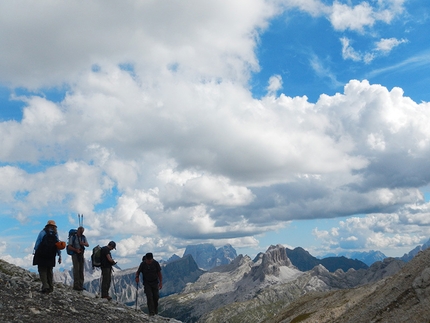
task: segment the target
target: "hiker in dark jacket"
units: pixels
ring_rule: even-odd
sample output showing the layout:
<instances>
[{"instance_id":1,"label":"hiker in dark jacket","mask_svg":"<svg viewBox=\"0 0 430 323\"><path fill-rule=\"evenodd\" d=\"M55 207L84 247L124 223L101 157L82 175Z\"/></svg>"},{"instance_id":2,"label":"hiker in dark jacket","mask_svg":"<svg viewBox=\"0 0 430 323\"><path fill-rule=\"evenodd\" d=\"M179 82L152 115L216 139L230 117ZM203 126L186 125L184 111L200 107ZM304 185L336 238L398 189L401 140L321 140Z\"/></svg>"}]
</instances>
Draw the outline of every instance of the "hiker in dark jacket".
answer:
<instances>
[{"instance_id":1,"label":"hiker in dark jacket","mask_svg":"<svg viewBox=\"0 0 430 323\"><path fill-rule=\"evenodd\" d=\"M33 265L37 265L40 278L42 283L41 293L49 293L53 291L53 267L55 267L55 258L57 254L59 256L58 263L61 264L61 250L57 249L55 243L59 241L56 224L54 220L49 220L46 226L39 234L36 241L33 254Z\"/></svg>"},{"instance_id":2,"label":"hiker in dark jacket","mask_svg":"<svg viewBox=\"0 0 430 323\"><path fill-rule=\"evenodd\" d=\"M83 234L85 228L81 226L77 229L77 233L69 238L68 244L69 246L68 248L74 252L72 256L73 270L73 277L74 281L73 288L75 290L82 291L84 282L84 257L85 247L89 246L88 242L86 238Z\"/></svg>"},{"instance_id":3,"label":"hiker in dark jacket","mask_svg":"<svg viewBox=\"0 0 430 323\"><path fill-rule=\"evenodd\" d=\"M143 258L141 263L136 273L135 281L139 284L139 277L141 272L142 274L143 284L145 293L147 298L147 305L150 317L151 316L158 314L158 309L159 291L162 287L162 279L161 268L158 262L153 259L153 253L147 253Z\"/></svg>"},{"instance_id":4,"label":"hiker in dark jacket","mask_svg":"<svg viewBox=\"0 0 430 323\"><path fill-rule=\"evenodd\" d=\"M114 241L110 241L107 246L101 247L101 261L102 283L102 288L101 297L109 300L113 299L109 295L109 290L111 283L112 266L116 264L111 255L111 250L116 249L116 244Z\"/></svg>"}]
</instances>

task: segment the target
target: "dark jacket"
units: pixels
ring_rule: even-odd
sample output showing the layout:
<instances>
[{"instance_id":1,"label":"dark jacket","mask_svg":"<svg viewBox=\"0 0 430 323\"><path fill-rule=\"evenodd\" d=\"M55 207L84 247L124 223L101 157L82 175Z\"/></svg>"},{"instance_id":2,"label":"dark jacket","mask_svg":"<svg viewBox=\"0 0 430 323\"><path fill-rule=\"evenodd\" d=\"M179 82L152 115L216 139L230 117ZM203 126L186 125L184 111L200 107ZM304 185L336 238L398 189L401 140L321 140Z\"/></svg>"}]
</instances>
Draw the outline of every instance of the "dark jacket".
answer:
<instances>
[{"instance_id":1,"label":"dark jacket","mask_svg":"<svg viewBox=\"0 0 430 323\"><path fill-rule=\"evenodd\" d=\"M105 246L101 248L101 267L104 268L111 268L113 265L113 263L108 260L107 257L108 253L110 256L111 252L111 249L107 246Z\"/></svg>"},{"instance_id":2,"label":"dark jacket","mask_svg":"<svg viewBox=\"0 0 430 323\"><path fill-rule=\"evenodd\" d=\"M142 273L143 279L143 284L146 285L153 286L157 286L159 282L159 275L161 271L161 269L160 265L156 260L152 260L152 264L148 264L144 261L142 261L140 265L136 274L137 276L141 273Z\"/></svg>"},{"instance_id":3,"label":"dark jacket","mask_svg":"<svg viewBox=\"0 0 430 323\"><path fill-rule=\"evenodd\" d=\"M43 267L55 267L55 257L59 252L55 245L49 248L49 251L45 246L45 240L48 239L49 233L49 229L46 228L38 235L42 237L39 244L37 242L37 247L34 254L33 261L33 265L37 265ZM55 232L53 238L57 242L58 240L58 236Z\"/></svg>"}]
</instances>

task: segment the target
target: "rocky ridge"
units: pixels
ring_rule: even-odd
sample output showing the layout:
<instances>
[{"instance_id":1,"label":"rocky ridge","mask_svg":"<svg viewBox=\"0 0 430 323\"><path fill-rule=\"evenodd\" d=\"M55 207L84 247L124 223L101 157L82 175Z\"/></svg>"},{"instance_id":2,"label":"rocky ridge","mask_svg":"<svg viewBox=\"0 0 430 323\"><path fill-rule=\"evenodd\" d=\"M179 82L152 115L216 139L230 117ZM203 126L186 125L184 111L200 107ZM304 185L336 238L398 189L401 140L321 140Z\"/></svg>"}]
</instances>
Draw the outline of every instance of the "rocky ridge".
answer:
<instances>
[{"instance_id":1,"label":"rocky ridge","mask_svg":"<svg viewBox=\"0 0 430 323\"><path fill-rule=\"evenodd\" d=\"M398 258L404 261L407 262L414 258L420 251L423 251L429 248L430 246L430 238L427 242L422 245L420 245L416 247L408 253L406 255L406 253L401 257Z\"/></svg>"},{"instance_id":2,"label":"rocky ridge","mask_svg":"<svg viewBox=\"0 0 430 323\"><path fill-rule=\"evenodd\" d=\"M308 323L312 322L327 323L361 323L376 322L380 323L405 322L429 322L430 314L430 249L420 252L396 274L386 277L379 281L352 289L347 289L325 292L310 293L292 302L274 317L265 321L267 323L280 323L295 322Z\"/></svg>"},{"instance_id":3,"label":"rocky ridge","mask_svg":"<svg viewBox=\"0 0 430 323\"><path fill-rule=\"evenodd\" d=\"M35 323L50 322L73 323L81 320L88 322L153 322L157 323L168 322L172 323L180 321L159 316L150 317L138 309L128 307L124 304L99 298L94 294L85 291L81 292L74 291L72 288L61 283L55 283L54 291L49 294L42 294L39 292L41 285L38 275L16 266L8 263L0 259L0 322L9 323Z\"/></svg>"},{"instance_id":4,"label":"rocky ridge","mask_svg":"<svg viewBox=\"0 0 430 323\"><path fill-rule=\"evenodd\" d=\"M293 249L293 250L286 248L286 252L288 257L291 261L299 270L304 271L310 270L316 266L321 264L328 270L331 272L335 272L338 268L346 271L351 268L358 269L367 269L368 267L365 263L356 259L350 259L343 256L327 257L328 258L319 259L313 256L307 251L300 247Z\"/></svg>"}]
</instances>

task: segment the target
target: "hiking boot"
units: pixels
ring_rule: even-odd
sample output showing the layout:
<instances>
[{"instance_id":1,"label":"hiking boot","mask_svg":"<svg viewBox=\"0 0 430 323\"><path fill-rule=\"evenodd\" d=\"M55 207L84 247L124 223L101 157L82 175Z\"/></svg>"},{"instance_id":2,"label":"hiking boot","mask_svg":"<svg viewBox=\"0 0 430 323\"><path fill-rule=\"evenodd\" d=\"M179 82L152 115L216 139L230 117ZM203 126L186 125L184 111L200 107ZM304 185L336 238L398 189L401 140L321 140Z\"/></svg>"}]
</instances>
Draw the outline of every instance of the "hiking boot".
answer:
<instances>
[{"instance_id":1,"label":"hiking boot","mask_svg":"<svg viewBox=\"0 0 430 323\"><path fill-rule=\"evenodd\" d=\"M109 296L104 296L106 297L101 297L107 299L109 301L113 298Z\"/></svg>"}]
</instances>

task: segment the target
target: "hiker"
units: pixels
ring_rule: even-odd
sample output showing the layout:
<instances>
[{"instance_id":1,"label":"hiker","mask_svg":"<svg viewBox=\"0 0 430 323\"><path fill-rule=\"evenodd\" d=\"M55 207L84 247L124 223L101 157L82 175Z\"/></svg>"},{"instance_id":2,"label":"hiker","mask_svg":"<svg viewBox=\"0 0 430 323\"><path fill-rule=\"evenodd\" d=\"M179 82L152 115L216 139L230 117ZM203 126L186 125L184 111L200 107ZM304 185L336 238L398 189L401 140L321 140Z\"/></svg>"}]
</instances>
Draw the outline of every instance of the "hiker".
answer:
<instances>
[{"instance_id":1,"label":"hiker","mask_svg":"<svg viewBox=\"0 0 430 323\"><path fill-rule=\"evenodd\" d=\"M158 314L158 309L159 291L162 287L162 277L160 264L155 260L153 258L153 253L147 253L143 258L141 263L136 273L135 281L139 284L139 279L140 273L142 273L143 285L147 300L147 305L150 317L151 316Z\"/></svg>"},{"instance_id":2,"label":"hiker","mask_svg":"<svg viewBox=\"0 0 430 323\"><path fill-rule=\"evenodd\" d=\"M40 278L42 283L42 287L41 292L45 294L53 292L53 267L55 267L55 258L57 254L59 256L58 263L61 264L61 250L57 248L56 243L59 242L56 223L52 220L49 220L43 230L39 234L36 240L33 253L33 265L37 265Z\"/></svg>"},{"instance_id":3,"label":"hiker","mask_svg":"<svg viewBox=\"0 0 430 323\"><path fill-rule=\"evenodd\" d=\"M77 230L76 234L69 237L68 246L69 250L73 251L72 257L73 269L73 278L74 280L73 289L79 291L83 291L84 277L84 257L85 247L88 247L89 245L85 235L83 235L85 228L81 226Z\"/></svg>"},{"instance_id":4,"label":"hiker","mask_svg":"<svg viewBox=\"0 0 430 323\"><path fill-rule=\"evenodd\" d=\"M109 290L111 282L112 268L116 263L112 258L111 254L111 250L116 249L116 244L114 241L110 241L107 246L101 247L101 262L102 282L102 286L101 297L111 301L112 297L109 296Z\"/></svg>"}]
</instances>

